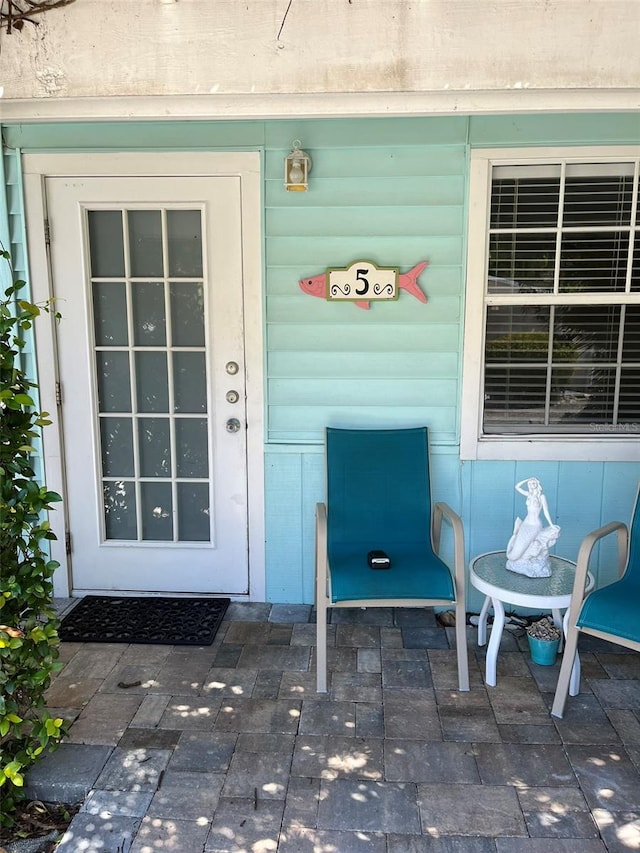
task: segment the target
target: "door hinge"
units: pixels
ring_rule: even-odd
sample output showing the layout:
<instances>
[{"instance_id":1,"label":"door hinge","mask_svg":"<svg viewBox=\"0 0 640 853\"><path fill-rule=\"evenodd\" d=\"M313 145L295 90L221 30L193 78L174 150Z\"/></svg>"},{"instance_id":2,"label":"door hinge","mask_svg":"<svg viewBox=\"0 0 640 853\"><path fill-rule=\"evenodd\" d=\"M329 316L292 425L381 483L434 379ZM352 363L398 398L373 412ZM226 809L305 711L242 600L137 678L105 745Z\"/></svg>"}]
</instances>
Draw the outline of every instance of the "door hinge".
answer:
<instances>
[{"instance_id":1,"label":"door hinge","mask_svg":"<svg viewBox=\"0 0 640 853\"><path fill-rule=\"evenodd\" d=\"M56 381L55 386L55 399L57 407L62 405L62 387L60 381Z\"/></svg>"},{"instance_id":2,"label":"door hinge","mask_svg":"<svg viewBox=\"0 0 640 853\"><path fill-rule=\"evenodd\" d=\"M48 218L44 222L44 231L45 243L47 247L50 247L51 237L51 233L50 224Z\"/></svg>"},{"instance_id":3,"label":"door hinge","mask_svg":"<svg viewBox=\"0 0 640 853\"><path fill-rule=\"evenodd\" d=\"M71 555L72 551L72 539L70 531L65 531L65 550L67 555Z\"/></svg>"}]
</instances>

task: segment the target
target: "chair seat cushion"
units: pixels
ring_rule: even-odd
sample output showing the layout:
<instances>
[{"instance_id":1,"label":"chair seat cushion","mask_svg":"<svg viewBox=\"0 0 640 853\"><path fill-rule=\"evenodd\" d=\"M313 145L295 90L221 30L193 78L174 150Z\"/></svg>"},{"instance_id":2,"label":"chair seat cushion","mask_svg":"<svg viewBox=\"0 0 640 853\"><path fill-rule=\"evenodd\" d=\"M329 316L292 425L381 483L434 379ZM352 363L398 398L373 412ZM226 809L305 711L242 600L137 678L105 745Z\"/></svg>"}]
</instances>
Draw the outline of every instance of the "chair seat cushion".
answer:
<instances>
[{"instance_id":1,"label":"chair seat cushion","mask_svg":"<svg viewBox=\"0 0 640 853\"><path fill-rule=\"evenodd\" d=\"M636 642L640 642L640 584L629 576L591 593L584 602L576 624L581 628L591 629Z\"/></svg>"},{"instance_id":2,"label":"chair seat cushion","mask_svg":"<svg viewBox=\"0 0 640 853\"><path fill-rule=\"evenodd\" d=\"M413 599L455 601L455 589L450 570L444 562L433 553L429 543L419 544L392 544L350 543L334 545L329 554L329 568L331 580L331 598L333 603L344 601L369 599L383 602L398 599ZM391 559L391 569L371 569L367 561L367 553L373 548L383 547Z\"/></svg>"}]
</instances>

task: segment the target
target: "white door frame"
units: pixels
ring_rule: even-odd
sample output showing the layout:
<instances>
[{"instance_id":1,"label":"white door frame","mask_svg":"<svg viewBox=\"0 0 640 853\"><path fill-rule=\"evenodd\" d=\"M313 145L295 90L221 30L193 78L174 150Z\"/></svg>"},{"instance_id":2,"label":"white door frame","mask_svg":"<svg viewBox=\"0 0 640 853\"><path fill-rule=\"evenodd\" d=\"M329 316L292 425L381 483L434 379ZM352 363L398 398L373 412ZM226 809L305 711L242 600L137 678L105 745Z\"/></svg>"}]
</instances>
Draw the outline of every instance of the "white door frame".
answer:
<instances>
[{"instance_id":1,"label":"white door frame","mask_svg":"<svg viewBox=\"0 0 640 853\"><path fill-rule=\"evenodd\" d=\"M265 601L264 447L263 314L261 215L261 153L247 152L102 153L98 154L56 153L23 155L23 177L31 291L34 302L46 301L53 293L48 254L45 224L47 219L44 179L50 176L82 177L193 176L209 177L235 175L240 177L243 231L243 259L246 385L249 575L249 595L235 598L256 601ZM44 469L48 488L65 495L64 449L62 428L56 397L58 374L54 320L48 322L43 316L37 326L37 361L41 410L50 412L52 424L43 431ZM66 551L64 532L69 529L66 506L63 502L52 515L51 524L59 539L51 542L51 558L61 563L54 575L54 595L65 597L71 593L71 573Z\"/></svg>"}]
</instances>

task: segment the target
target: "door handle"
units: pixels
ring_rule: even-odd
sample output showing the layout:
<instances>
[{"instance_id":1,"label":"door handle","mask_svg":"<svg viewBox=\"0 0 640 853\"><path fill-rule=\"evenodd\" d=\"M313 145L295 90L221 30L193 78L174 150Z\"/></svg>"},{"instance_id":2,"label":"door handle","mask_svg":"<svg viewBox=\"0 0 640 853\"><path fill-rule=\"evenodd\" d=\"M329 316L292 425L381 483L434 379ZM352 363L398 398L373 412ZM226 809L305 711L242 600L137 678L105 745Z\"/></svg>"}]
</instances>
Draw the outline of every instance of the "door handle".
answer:
<instances>
[{"instance_id":1,"label":"door handle","mask_svg":"<svg viewBox=\"0 0 640 853\"><path fill-rule=\"evenodd\" d=\"M237 433L241 429L241 425L240 421L236 418L231 418L227 420L225 427L227 432L232 433Z\"/></svg>"}]
</instances>

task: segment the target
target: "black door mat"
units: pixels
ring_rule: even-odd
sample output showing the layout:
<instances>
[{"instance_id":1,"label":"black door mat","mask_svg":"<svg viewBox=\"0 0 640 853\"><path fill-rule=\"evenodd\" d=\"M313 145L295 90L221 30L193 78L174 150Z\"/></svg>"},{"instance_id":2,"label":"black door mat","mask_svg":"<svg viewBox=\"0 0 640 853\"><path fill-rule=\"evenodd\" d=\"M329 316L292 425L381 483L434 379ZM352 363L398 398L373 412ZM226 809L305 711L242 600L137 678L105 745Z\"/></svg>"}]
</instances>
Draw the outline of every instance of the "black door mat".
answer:
<instances>
[{"instance_id":1,"label":"black door mat","mask_svg":"<svg viewBox=\"0 0 640 853\"><path fill-rule=\"evenodd\" d=\"M84 597L62 620L58 633L62 641L144 644L207 645L212 643L230 602L228 598L119 597L89 595Z\"/></svg>"}]
</instances>

